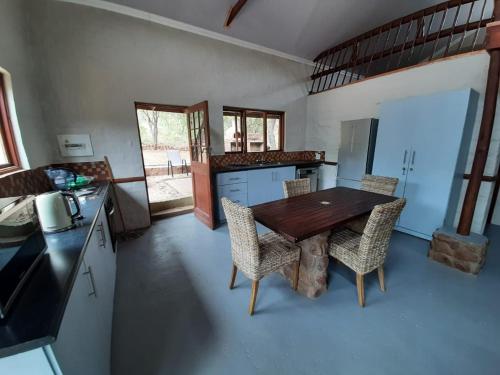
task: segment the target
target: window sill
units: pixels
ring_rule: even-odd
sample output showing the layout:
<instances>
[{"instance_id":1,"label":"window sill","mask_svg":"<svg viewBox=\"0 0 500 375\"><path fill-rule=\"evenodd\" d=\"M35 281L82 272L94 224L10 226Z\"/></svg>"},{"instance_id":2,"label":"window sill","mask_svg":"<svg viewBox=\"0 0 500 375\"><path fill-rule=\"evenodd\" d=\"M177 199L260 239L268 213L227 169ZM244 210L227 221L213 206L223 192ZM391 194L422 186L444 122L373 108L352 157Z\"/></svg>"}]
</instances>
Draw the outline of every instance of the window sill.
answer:
<instances>
[{"instance_id":1,"label":"window sill","mask_svg":"<svg viewBox=\"0 0 500 375\"><path fill-rule=\"evenodd\" d=\"M23 169L17 166L8 166L10 167L6 167L0 168L0 176L5 176L5 175L20 171L24 170Z\"/></svg>"}]
</instances>

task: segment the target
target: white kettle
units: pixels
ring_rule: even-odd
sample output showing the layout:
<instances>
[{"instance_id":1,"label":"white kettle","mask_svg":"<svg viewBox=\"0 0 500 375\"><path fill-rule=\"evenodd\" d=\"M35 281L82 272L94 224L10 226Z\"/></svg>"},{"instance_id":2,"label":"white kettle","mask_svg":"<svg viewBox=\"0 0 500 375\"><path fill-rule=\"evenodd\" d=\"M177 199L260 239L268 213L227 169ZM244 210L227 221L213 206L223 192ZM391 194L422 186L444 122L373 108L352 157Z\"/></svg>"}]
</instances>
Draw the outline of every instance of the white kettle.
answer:
<instances>
[{"instance_id":1,"label":"white kettle","mask_svg":"<svg viewBox=\"0 0 500 375\"><path fill-rule=\"evenodd\" d=\"M56 191L58 192L49 192L36 196L36 204L38 215L42 228L45 233L51 233L64 231L72 228L76 219L80 218L80 206L77 198L73 193ZM68 198L73 201L77 211L73 214L69 203Z\"/></svg>"}]
</instances>

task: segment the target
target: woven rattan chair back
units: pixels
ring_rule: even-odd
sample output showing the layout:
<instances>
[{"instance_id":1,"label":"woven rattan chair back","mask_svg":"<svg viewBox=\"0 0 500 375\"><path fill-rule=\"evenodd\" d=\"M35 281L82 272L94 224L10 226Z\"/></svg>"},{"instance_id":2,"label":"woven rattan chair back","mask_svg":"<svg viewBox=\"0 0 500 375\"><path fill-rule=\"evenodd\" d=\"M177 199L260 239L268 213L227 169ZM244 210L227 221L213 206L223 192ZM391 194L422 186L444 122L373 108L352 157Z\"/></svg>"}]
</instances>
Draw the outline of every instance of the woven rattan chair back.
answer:
<instances>
[{"instance_id":1,"label":"woven rattan chair back","mask_svg":"<svg viewBox=\"0 0 500 375\"><path fill-rule=\"evenodd\" d=\"M252 210L249 208L241 206L224 197L221 200L228 226L231 243L231 248L233 263L244 273L251 278L258 278L259 274L258 270L259 262L259 242L254 218Z\"/></svg>"},{"instance_id":2,"label":"woven rattan chair back","mask_svg":"<svg viewBox=\"0 0 500 375\"><path fill-rule=\"evenodd\" d=\"M370 270L380 266L384 263L393 229L398 218L406 203L405 198L401 198L389 203L375 206L369 218L360 241L359 253L359 258L363 264L361 268L365 270Z\"/></svg>"},{"instance_id":3,"label":"woven rattan chair back","mask_svg":"<svg viewBox=\"0 0 500 375\"><path fill-rule=\"evenodd\" d=\"M304 179L299 179L284 181L283 182L284 197L287 198L307 194L311 192L310 179L308 178L302 178Z\"/></svg>"},{"instance_id":4,"label":"woven rattan chair back","mask_svg":"<svg viewBox=\"0 0 500 375\"><path fill-rule=\"evenodd\" d=\"M368 175L368 174L363 176L361 184L361 190L363 190L381 194L393 196L399 181L398 178L380 176Z\"/></svg>"}]
</instances>

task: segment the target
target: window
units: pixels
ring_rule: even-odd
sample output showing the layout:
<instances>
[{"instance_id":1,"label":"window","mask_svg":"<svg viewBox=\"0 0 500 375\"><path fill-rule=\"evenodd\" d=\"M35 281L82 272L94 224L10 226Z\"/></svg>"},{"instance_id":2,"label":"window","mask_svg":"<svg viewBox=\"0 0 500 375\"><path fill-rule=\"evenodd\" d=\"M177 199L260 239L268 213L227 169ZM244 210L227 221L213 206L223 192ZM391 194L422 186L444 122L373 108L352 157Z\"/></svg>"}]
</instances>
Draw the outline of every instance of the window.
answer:
<instances>
[{"instance_id":1,"label":"window","mask_svg":"<svg viewBox=\"0 0 500 375\"><path fill-rule=\"evenodd\" d=\"M283 150L284 116L283 112L250 109L239 108L224 107L223 113L224 131L224 147L226 153L243 152L253 152L276 151Z\"/></svg>"},{"instance_id":2,"label":"window","mask_svg":"<svg viewBox=\"0 0 500 375\"><path fill-rule=\"evenodd\" d=\"M20 164L16 148L10 120L7 102L4 77L0 72L0 173L6 173L19 168Z\"/></svg>"}]
</instances>

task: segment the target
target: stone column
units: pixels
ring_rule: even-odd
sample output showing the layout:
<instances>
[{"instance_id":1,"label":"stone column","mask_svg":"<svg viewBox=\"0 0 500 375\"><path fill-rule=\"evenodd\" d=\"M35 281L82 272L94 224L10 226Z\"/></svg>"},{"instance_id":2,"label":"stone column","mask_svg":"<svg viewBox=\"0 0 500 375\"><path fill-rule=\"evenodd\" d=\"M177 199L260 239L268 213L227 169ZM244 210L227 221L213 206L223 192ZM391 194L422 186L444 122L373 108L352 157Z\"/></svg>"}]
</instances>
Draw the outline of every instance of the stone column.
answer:
<instances>
[{"instance_id":1,"label":"stone column","mask_svg":"<svg viewBox=\"0 0 500 375\"><path fill-rule=\"evenodd\" d=\"M484 236L473 233L467 236L458 235L452 228L443 228L434 232L429 251L429 258L467 273L478 274L484 263L489 240Z\"/></svg>"},{"instance_id":2,"label":"stone column","mask_svg":"<svg viewBox=\"0 0 500 375\"><path fill-rule=\"evenodd\" d=\"M309 298L313 299L318 297L327 290L327 271L329 260L327 250L330 231L312 237L297 244L301 249L301 256L298 289L299 293ZM284 267L278 272L292 283L294 272L293 264Z\"/></svg>"}]
</instances>

